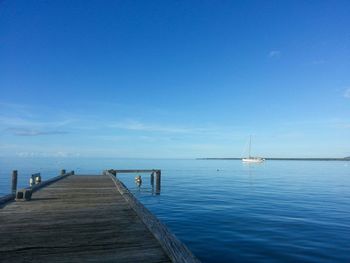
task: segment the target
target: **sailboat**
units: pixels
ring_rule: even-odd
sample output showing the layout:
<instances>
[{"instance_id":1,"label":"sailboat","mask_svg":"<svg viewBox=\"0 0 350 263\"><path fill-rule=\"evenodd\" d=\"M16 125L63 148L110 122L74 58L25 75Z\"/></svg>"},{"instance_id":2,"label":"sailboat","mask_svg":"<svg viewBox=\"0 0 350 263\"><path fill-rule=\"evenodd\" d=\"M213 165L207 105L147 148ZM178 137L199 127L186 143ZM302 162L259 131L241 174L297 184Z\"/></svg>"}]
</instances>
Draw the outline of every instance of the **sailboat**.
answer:
<instances>
[{"instance_id":1,"label":"sailboat","mask_svg":"<svg viewBox=\"0 0 350 263\"><path fill-rule=\"evenodd\" d=\"M261 157L252 157L251 154L251 137L250 135L249 148L249 157L245 158L242 158L242 161L246 163L261 163L265 161L265 159Z\"/></svg>"}]
</instances>

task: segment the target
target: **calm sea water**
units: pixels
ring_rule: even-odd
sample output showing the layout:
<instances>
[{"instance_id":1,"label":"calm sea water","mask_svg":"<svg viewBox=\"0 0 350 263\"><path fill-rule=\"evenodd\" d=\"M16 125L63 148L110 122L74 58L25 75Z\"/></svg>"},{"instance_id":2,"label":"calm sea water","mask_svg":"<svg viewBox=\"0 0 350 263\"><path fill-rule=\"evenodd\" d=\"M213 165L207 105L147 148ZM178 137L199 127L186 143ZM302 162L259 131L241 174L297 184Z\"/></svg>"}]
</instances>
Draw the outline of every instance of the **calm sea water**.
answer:
<instances>
[{"instance_id":1,"label":"calm sea water","mask_svg":"<svg viewBox=\"0 0 350 263\"><path fill-rule=\"evenodd\" d=\"M0 195L9 193L11 169L19 169L19 186L27 186L30 173L41 172L44 179L56 176L61 168L73 169L78 173L95 173L107 168L162 168L162 186L160 195L154 195L150 184L149 175L142 175L143 183L139 188L134 183L134 175L119 175L120 179L133 191L140 201L162 220L180 240L184 242L202 262L350 262L350 162L267 161L260 165L245 165L238 161L172 160L92 159L40 159L23 158L19 159L0 159Z\"/></svg>"}]
</instances>

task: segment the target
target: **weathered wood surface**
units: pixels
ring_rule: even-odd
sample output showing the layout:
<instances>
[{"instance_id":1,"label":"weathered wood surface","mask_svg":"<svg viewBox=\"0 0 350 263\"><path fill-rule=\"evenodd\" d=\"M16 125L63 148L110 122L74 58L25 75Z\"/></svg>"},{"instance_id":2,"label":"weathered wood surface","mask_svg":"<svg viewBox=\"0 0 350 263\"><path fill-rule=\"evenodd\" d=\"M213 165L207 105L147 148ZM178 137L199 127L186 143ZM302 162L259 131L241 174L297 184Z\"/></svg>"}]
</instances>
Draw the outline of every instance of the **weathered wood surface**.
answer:
<instances>
[{"instance_id":1,"label":"weathered wood surface","mask_svg":"<svg viewBox=\"0 0 350 263\"><path fill-rule=\"evenodd\" d=\"M110 177L101 175L97 176L78 176L72 175L41 189L34 193L31 201L25 202L11 202L0 210L0 262L6 262L171 262L158 242L134 211L119 193Z\"/></svg>"},{"instance_id":2,"label":"weathered wood surface","mask_svg":"<svg viewBox=\"0 0 350 263\"><path fill-rule=\"evenodd\" d=\"M74 175L74 171L69 172L71 173L65 173L60 175L47 180L40 183L27 188L27 189L31 189L34 193L42 188L47 186L60 180L64 179L64 178L69 176Z\"/></svg>"}]
</instances>

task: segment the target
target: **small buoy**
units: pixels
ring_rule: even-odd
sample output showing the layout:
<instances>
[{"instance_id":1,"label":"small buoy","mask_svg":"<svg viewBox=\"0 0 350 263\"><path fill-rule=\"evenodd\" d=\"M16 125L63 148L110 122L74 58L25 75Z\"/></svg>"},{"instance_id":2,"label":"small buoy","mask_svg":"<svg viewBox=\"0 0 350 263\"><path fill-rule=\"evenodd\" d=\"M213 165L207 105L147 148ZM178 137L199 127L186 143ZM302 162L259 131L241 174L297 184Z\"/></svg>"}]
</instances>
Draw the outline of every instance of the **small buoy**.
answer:
<instances>
[{"instance_id":1,"label":"small buoy","mask_svg":"<svg viewBox=\"0 0 350 263\"><path fill-rule=\"evenodd\" d=\"M219 171L219 169L216 170Z\"/></svg>"}]
</instances>

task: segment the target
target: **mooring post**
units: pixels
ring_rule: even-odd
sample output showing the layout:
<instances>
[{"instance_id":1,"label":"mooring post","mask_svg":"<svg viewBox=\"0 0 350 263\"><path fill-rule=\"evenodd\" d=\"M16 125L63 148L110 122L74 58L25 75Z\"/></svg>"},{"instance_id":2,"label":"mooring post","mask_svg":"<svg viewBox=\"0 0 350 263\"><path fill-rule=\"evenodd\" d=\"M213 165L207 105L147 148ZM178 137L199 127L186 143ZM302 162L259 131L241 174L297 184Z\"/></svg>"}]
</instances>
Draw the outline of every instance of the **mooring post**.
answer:
<instances>
[{"instance_id":1,"label":"mooring post","mask_svg":"<svg viewBox=\"0 0 350 263\"><path fill-rule=\"evenodd\" d=\"M159 195L161 190L161 172L162 171L158 170L156 172L156 194Z\"/></svg>"},{"instance_id":2,"label":"mooring post","mask_svg":"<svg viewBox=\"0 0 350 263\"><path fill-rule=\"evenodd\" d=\"M66 174L66 170L64 169L61 170L61 175L65 175Z\"/></svg>"},{"instance_id":3,"label":"mooring post","mask_svg":"<svg viewBox=\"0 0 350 263\"><path fill-rule=\"evenodd\" d=\"M150 180L152 188L154 187L154 172L152 172L150 178Z\"/></svg>"},{"instance_id":4,"label":"mooring post","mask_svg":"<svg viewBox=\"0 0 350 263\"><path fill-rule=\"evenodd\" d=\"M17 188L17 180L18 172L17 170L13 170L12 175L12 185L11 190L12 194L16 194Z\"/></svg>"}]
</instances>

